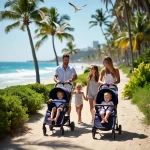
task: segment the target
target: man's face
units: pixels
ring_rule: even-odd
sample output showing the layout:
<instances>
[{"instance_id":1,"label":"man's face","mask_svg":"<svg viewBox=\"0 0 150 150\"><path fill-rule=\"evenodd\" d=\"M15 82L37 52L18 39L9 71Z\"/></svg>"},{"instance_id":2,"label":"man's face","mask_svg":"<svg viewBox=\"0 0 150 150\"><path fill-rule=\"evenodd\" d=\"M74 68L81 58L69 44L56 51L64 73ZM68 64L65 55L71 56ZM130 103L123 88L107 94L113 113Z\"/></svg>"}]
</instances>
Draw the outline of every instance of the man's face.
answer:
<instances>
[{"instance_id":1,"label":"man's face","mask_svg":"<svg viewBox=\"0 0 150 150\"><path fill-rule=\"evenodd\" d=\"M65 57L63 59L63 65L66 65L66 67L69 63L69 58Z\"/></svg>"}]
</instances>

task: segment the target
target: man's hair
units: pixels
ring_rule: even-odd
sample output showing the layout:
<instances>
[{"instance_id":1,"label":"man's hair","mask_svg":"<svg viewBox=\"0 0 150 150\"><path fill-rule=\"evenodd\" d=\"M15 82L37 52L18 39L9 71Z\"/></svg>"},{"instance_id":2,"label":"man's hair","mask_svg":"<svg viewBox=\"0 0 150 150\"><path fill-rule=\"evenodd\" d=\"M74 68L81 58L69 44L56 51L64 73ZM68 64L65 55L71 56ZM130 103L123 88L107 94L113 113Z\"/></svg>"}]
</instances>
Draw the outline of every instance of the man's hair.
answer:
<instances>
[{"instance_id":1,"label":"man's hair","mask_svg":"<svg viewBox=\"0 0 150 150\"><path fill-rule=\"evenodd\" d=\"M66 56L66 58L70 58L71 57L67 54L64 54L62 58L64 59Z\"/></svg>"}]
</instances>

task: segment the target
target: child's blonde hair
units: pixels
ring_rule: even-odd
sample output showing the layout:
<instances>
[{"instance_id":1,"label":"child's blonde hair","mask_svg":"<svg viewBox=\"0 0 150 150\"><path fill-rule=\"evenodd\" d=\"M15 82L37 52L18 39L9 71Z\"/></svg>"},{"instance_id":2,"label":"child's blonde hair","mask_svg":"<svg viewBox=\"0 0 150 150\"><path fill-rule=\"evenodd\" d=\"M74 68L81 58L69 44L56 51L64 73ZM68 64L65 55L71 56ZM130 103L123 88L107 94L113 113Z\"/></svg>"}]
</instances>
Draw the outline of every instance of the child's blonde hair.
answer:
<instances>
[{"instance_id":1,"label":"child's blonde hair","mask_svg":"<svg viewBox=\"0 0 150 150\"><path fill-rule=\"evenodd\" d=\"M110 95L112 99L112 94L108 92L107 92L103 94L105 95L103 96L108 95Z\"/></svg>"},{"instance_id":2,"label":"child's blonde hair","mask_svg":"<svg viewBox=\"0 0 150 150\"><path fill-rule=\"evenodd\" d=\"M78 86L80 86L82 90L82 84L81 83L77 83L75 87L76 90Z\"/></svg>"}]
</instances>

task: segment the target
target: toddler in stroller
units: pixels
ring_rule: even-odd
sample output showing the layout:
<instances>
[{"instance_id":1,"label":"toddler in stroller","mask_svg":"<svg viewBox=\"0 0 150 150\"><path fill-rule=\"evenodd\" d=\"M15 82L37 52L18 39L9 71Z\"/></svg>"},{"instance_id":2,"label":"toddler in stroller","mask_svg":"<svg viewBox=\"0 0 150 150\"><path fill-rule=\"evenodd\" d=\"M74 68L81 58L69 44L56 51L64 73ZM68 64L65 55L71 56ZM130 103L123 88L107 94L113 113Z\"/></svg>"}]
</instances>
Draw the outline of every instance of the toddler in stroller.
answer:
<instances>
[{"instance_id":1,"label":"toddler in stroller","mask_svg":"<svg viewBox=\"0 0 150 150\"><path fill-rule=\"evenodd\" d=\"M117 111L118 97L117 90L117 86L102 85L99 89L99 91L96 98L95 113L94 119L93 123L92 132L93 139L95 139L96 130L98 129L101 130L105 131L112 130L112 135L115 140L115 130L117 130L121 135L121 125L118 126Z\"/></svg>"},{"instance_id":2,"label":"toddler in stroller","mask_svg":"<svg viewBox=\"0 0 150 150\"><path fill-rule=\"evenodd\" d=\"M63 126L69 126L71 130L72 131L73 131L75 126L74 122L70 122L70 116L65 116L69 106L68 106L70 99L71 95L71 91L64 87L59 87L57 87L57 83L54 88L50 91L49 96L50 100L48 102L48 108L46 112L45 118L43 124L43 134L46 135L46 125L48 125L51 131L53 131L53 127L60 127L60 132L62 136L64 134L64 130ZM62 83L63 86L65 85L65 83ZM68 84L72 85L70 83L66 83Z\"/></svg>"}]
</instances>

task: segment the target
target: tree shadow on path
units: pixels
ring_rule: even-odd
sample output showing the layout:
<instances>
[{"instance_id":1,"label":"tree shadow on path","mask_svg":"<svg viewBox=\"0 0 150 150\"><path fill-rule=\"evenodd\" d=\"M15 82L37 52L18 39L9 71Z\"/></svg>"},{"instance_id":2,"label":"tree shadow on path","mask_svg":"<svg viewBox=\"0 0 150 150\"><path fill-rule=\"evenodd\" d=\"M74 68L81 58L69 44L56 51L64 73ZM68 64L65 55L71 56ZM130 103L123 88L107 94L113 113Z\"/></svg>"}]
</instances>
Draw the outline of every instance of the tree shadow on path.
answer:
<instances>
[{"instance_id":1,"label":"tree shadow on path","mask_svg":"<svg viewBox=\"0 0 150 150\"><path fill-rule=\"evenodd\" d=\"M99 134L100 135L100 139L96 139L98 140L102 140L117 141L122 141L133 140L135 138L140 139L144 139L148 137L148 136L144 134L140 134L132 132L126 131L122 131L122 134L118 134L116 131L116 138L114 139L113 140L111 131L107 131L110 133L105 133L101 134L100 132L96 134Z\"/></svg>"}]
</instances>

